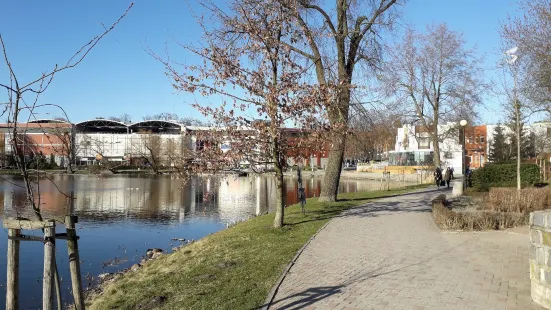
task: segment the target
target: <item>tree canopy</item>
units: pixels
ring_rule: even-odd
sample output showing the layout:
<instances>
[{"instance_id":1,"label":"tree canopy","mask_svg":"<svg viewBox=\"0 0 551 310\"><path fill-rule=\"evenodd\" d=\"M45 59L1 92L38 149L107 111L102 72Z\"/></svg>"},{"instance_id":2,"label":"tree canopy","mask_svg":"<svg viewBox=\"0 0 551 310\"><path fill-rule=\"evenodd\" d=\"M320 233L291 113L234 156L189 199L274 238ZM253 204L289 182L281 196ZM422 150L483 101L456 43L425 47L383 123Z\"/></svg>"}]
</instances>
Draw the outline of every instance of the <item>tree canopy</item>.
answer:
<instances>
[{"instance_id":1,"label":"tree canopy","mask_svg":"<svg viewBox=\"0 0 551 310\"><path fill-rule=\"evenodd\" d=\"M440 154L439 143L442 139L442 133L438 132L438 125L447 121L458 121L462 119L472 120L476 114L475 108L476 104L481 102L481 93L484 88L485 83L481 80L482 70L479 66L480 61L475 55L475 51L466 47L462 33L450 30L446 24L427 26L425 33L412 28L407 29L404 35L396 44L389 46L387 59L384 63L383 71L380 76L381 82L387 96L393 99L403 107L403 113L409 117L411 121L429 129L430 139L434 146L434 159L435 165L440 166Z\"/></svg>"}]
</instances>

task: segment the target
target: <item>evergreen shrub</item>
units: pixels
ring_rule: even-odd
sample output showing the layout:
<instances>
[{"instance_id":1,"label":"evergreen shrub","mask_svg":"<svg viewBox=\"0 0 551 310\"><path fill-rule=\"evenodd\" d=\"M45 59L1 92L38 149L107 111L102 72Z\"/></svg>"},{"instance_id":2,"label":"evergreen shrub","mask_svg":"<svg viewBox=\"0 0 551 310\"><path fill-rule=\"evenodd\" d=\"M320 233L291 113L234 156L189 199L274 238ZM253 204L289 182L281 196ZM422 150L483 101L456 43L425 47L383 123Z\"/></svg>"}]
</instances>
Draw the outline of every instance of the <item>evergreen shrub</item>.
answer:
<instances>
[{"instance_id":1,"label":"evergreen shrub","mask_svg":"<svg viewBox=\"0 0 551 310\"><path fill-rule=\"evenodd\" d=\"M478 191L487 191L492 187L515 187L517 184L517 176L516 174L517 168L516 164L487 164L487 165L472 172L471 177L472 187ZM534 164L521 164L521 182L523 187L532 186L540 181L540 170L538 165Z\"/></svg>"}]
</instances>

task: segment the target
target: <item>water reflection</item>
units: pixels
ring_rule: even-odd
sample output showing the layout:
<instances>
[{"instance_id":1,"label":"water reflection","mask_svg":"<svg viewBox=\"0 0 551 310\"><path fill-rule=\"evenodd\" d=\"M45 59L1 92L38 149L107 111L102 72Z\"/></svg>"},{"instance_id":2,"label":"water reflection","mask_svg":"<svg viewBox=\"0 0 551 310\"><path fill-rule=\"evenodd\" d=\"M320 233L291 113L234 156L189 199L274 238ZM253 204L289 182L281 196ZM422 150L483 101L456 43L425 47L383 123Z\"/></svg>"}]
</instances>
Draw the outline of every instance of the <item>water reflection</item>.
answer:
<instances>
[{"instance_id":1,"label":"water reflection","mask_svg":"<svg viewBox=\"0 0 551 310\"><path fill-rule=\"evenodd\" d=\"M152 177L126 176L97 177L93 176L53 176L53 182L45 180L40 181L40 203L45 216L61 217L67 214L77 214L82 219L90 221L102 221L112 219L125 219L151 221L167 220L183 222L189 217L211 217L223 222L244 219L252 215L264 213L269 210L271 201L275 194L273 180L268 177L254 177L242 178L230 177L220 178L216 177L196 178L187 182L164 176ZM0 199L3 200L4 212L7 216L32 216L25 207L25 195L23 189L18 187L23 184L16 179L0 181ZM76 198L72 207L68 198L72 191Z\"/></svg>"},{"instance_id":2,"label":"water reflection","mask_svg":"<svg viewBox=\"0 0 551 310\"><path fill-rule=\"evenodd\" d=\"M171 238L198 239L224 228L227 224L272 211L275 203L275 180L270 177L212 177L196 178L186 183L169 176L113 176L99 177L86 175L78 176L51 176L53 182L44 179L39 182L41 195L40 202L45 217L63 217L67 214L79 215L78 233L80 237L79 246L81 253L83 280L87 274L94 276L106 272L113 272L128 267L141 260L147 248L158 247L168 251L179 244ZM40 242L26 242L21 245L21 268L20 287L25 289L21 294L21 309L40 308L43 249ZM0 182L0 208L4 208L1 217L18 216L30 217L28 208L24 208L25 196L21 180L11 177L4 177ZM68 278L66 242L56 242L57 259L61 277L66 280L62 283L64 300L71 301ZM340 192L366 191L379 189L381 183L373 181L341 181ZM296 178L284 178L285 201L288 205L298 202ZM319 196L322 180L318 178L305 178L303 183L308 197ZM0 284L5 284L6 274L6 254L0 255ZM0 249L7 249L7 232L3 229L0 233ZM0 304L5 304L5 287L0 285ZM76 198L72 206L68 197L72 191ZM38 231L22 233L41 235ZM117 263L108 265L115 258Z\"/></svg>"}]
</instances>

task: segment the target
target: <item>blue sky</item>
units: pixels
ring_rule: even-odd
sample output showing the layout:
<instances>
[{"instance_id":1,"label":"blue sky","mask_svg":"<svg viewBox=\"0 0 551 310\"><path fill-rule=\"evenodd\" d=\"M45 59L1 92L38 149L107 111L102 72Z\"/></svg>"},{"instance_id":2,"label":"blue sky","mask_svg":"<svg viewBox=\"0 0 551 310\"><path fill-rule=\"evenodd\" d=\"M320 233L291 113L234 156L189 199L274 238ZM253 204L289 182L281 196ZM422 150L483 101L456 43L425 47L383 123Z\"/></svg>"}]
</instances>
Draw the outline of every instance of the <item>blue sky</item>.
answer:
<instances>
[{"instance_id":1,"label":"blue sky","mask_svg":"<svg viewBox=\"0 0 551 310\"><path fill-rule=\"evenodd\" d=\"M101 116L117 116L124 113L130 114L134 121L141 120L144 115L166 112L176 113L182 116L202 118L189 104L196 99L189 95L176 93L165 75L163 66L143 50L147 47L162 55L168 41L168 49L171 59L190 63L195 60L174 45L173 40L188 43L200 42L201 35L187 2L183 0L136 0L134 7L117 28L96 47L80 66L57 75L49 90L39 99L42 104L58 104L64 108L72 121L79 121ZM39 1L21 0L3 2L0 17L0 31L6 43L12 64L20 80L27 81L50 69L56 64L65 61L82 45L102 31L102 23L109 26L126 8L131 1L111 0L81 1ZM447 22L451 29L463 32L469 47L477 46L477 51L486 57L483 69L488 69L488 75L494 75L500 44L499 32L500 23L506 20L508 14L518 15L516 2L511 0L410 0L404 7L403 22L422 28L427 24ZM502 119L497 101L487 100L489 110L481 110L481 121L496 122ZM42 109L37 117L43 119L62 114L58 111L50 111ZM0 64L0 82L8 82L9 77L4 64ZM0 93L0 102L5 95Z\"/></svg>"}]
</instances>

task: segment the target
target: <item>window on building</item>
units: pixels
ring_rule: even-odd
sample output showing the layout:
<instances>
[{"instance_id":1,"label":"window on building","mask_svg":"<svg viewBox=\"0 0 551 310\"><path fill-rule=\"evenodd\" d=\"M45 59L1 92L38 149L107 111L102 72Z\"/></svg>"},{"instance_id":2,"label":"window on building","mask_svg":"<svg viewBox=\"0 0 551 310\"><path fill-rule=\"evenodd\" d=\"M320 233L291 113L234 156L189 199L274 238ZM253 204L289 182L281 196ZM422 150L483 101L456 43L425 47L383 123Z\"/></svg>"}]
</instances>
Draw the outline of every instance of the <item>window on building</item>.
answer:
<instances>
[{"instance_id":1,"label":"window on building","mask_svg":"<svg viewBox=\"0 0 551 310\"><path fill-rule=\"evenodd\" d=\"M473 141L472 136L467 136L467 138L466 143L469 144L473 143Z\"/></svg>"},{"instance_id":2,"label":"window on building","mask_svg":"<svg viewBox=\"0 0 551 310\"><path fill-rule=\"evenodd\" d=\"M429 149L430 147L430 139L427 137L419 137L418 139L419 145L419 149Z\"/></svg>"},{"instance_id":3,"label":"window on building","mask_svg":"<svg viewBox=\"0 0 551 310\"><path fill-rule=\"evenodd\" d=\"M475 139L475 143L478 144L479 142L479 136L476 136Z\"/></svg>"},{"instance_id":4,"label":"window on building","mask_svg":"<svg viewBox=\"0 0 551 310\"><path fill-rule=\"evenodd\" d=\"M485 143L485 136L480 136L480 143Z\"/></svg>"}]
</instances>

